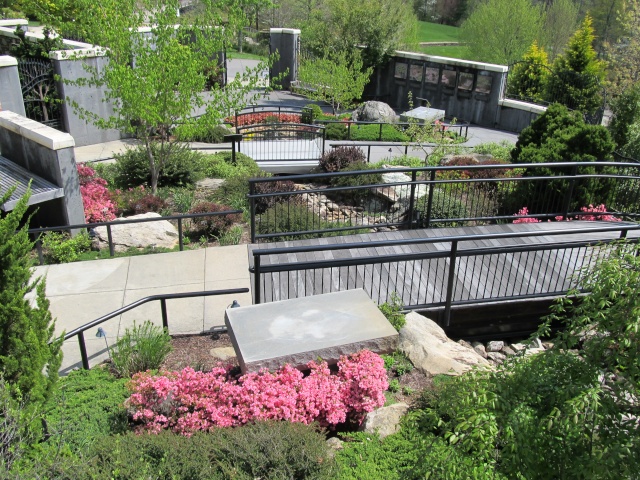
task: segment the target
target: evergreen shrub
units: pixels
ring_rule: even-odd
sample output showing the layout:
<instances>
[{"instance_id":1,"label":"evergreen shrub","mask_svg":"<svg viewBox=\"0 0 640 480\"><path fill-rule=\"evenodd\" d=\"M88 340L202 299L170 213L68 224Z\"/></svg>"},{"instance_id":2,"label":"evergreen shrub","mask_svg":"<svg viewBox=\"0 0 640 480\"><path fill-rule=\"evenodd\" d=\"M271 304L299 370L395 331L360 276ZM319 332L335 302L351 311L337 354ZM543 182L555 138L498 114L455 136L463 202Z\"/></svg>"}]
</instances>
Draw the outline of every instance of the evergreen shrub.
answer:
<instances>
[{"instance_id":1,"label":"evergreen shrub","mask_svg":"<svg viewBox=\"0 0 640 480\"><path fill-rule=\"evenodd\" d=\"M439 189L435 189L432 200L432 204L429 227L452 227L459 226L462 222L440 222L437 220L469 217L469 212L464 203L453 195L452 192ZM418 216L417 224L419 228L423 228L427 226L428 201L428 196L426 195L417 202L416 209Z\"/></svg>"}]
</instances>

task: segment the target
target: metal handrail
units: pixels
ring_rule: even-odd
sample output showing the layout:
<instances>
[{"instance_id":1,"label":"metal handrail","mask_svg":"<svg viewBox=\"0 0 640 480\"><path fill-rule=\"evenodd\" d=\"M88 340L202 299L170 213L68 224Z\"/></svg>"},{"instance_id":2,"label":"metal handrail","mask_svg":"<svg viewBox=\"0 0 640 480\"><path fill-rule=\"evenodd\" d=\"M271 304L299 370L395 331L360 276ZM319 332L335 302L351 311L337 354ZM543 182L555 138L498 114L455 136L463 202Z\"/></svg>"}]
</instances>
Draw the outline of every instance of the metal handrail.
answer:
<instances>
[{"instance_id":1,"label":"metal handrail","mask_svg":"<svg viewBox=\"0 0 640 480\"><path fill-rule=\"evenodd\" d=\"M161 302L162 322L164 328L169 329L168 316L166 305L166 300L188 298L249 293L249 288L238 288L232 289L192 292L154 295L146 297L100 317L81 326L64 335L63 340L65 341L77 335L79 344L83 368L89 369L89 363L84 336L84 332L89 329L99 325L115 317L149 302L158 300Z\"/></svg>"},{"instance_id":2,"label":"metal handrail","mask_svg":"<svg viewBox=\"0 0 640 480\"><path fill-rule=\"evenodd\" d=\"M165 216L153 218L135 219L127 219L115 221L99 222L61 226L35 228L27 230L29 234L38 234L46 232L57 231L87 229L92 229L96 227L107 226L107 232L110 256L115 256L115 250L112 237L111 227L126 224L144 223L171 220L177 220L178 224L179 250L184 251L183 232L183 228L182 221L185 219L236 214L242 214L243 210L232 210L220 212L211 212ZM38 235L36 242L36 248L38 252L39 264L43 264L42 242Z\"/></svg>"}]
</instances>

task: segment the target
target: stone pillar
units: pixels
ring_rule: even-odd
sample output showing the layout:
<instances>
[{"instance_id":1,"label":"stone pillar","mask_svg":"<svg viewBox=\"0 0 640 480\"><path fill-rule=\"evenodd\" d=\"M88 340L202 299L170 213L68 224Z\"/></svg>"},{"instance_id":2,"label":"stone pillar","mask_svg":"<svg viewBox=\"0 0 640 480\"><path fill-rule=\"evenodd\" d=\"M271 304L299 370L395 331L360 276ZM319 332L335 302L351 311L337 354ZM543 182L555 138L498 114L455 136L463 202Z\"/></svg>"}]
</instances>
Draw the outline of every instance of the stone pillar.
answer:
<instances>
[{"instance_id":1,"label":"stone pillar","mask_svg":"<svg viewBox=\"0 0 640 480\"><path fill-rule=\"evenodd\" d=\"M14 57L8 56L0 56L0 109L14 112L25 117L25 111L24 104L18 72L17 61Z\"/></svg>"},{"instance_id":2,"label":"stone pillar","mask_svg":"<svg viewBox=\"0 0 640 480\"><path fill-rule=\"evenodd\" d=\"M0 116L0 149L2 156L59 187L64 188L64 197L38 204L38 212L35 220L39 225L50 226L84 224L84 211L74 153L74 140L72 136L10 111L1 111Z\"/></svg>"},{"instance_id":3,"label":"stone pillar","mask_svg":"<svg viewBox=\"0 0 640 480\"><path fill-rule=\"evenodd\" d=\"M270 70L270 80L274 79L285 72L287 72L279 82L282 89L289 89L292 81L296 81L298 73L300 30L296 29L278 28L270 28L270 50L273 55L276 51L280 54L278 61L274 63Z\"/></svg>"},{"instance_id":4,"label":"stone pillar","mask_svg":"<svg viewBox=\"0 0 640 480\"><path fill-rule=\"evenodd\" d=\"M113 109L110 103L103 101L105 97L106 87L83 87L66 83L65 80L75 81L90 75L84 70L83 63L99 71L103 71L109 60L98 48L77 50L70 54L66 51L55 51L50 53L55 73L60 76L57 86L60 97L65 99L62 106L65 129L74 139L76 146L84 146L118 140L122 137L117 129L101 129L89 121L81 118L68 103L66 99L68 98L76 102L81 107L97 115L104 120L113 115Z\"/></svg>"}]
</instances>

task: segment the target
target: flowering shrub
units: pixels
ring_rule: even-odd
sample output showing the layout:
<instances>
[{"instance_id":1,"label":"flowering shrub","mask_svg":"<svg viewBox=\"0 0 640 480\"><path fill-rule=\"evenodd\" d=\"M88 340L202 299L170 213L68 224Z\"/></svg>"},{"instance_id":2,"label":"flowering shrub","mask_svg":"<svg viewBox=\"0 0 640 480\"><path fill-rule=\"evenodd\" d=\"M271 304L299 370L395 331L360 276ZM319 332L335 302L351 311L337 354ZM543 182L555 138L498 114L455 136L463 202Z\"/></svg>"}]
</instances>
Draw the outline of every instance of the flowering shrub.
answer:
<instances>
[{"instance_id":1,"label":"flowering shrub","mask_svg":"<svg viewBox=\"0 0 640 480\"><path fill-rule=\"evenodd\" d=\"M610 221L617 222L621 220L613 215L607 213L606 207L603 203L595 207L591 204L587 207L581 207L581 211L586 214L577 215L573 218L566 218L562 216L556 216L555 221L570 221L574 219L576 220L589 221ZM524 223L539 223L540 220L533 218L518 218L512 222L513 224ZM529 213L527 207L523 207L514 215L519 216L528 215Z\"/></svg>"},{"instance_id":2,"label":"flowering shrub","mask_svg":"<svg viewBox=\"0 0 640 480\"><path fill-rule=\"evenodd\" d=\"M80 186L80 190L84 206L85 220L88 223L107 221L115 219L117 209L111 198L110 194L107 188L107 181L98 177L94 169L82 164L77 164Z\"/></svg>"},{"instance_id":3,"label":"flowering shrub","mask_svg":"<svg viewBox=\"0 0 640 480\"><path fill-rule=\"evenodd\" d=\"M237 126L236 123L236 117L230 117L225 119L225 123L229 123L236 127L239 126L251 125L265 123L272 123L276 122L285 123L301 123L301 115L299 114L276 113L270 112L263 113L243 114L237 117Z\"/></svg>"},{"instance_id":4,"label":"flowering shrub","mask_svg":"<svg viewBox=\"0 0 640 480\"><path fill-rule=\"evenodd\" d=\"M188 367L179 372L169 372L155 376L147 372L134 375L130 387L132 394L125 404L134 411L133 420L140 423L139 429L155 433L165 429L170 429L177 433L188 435L196 431L209 431L217 427L237 426L259 420L275 419L308 424L315 421L324 426L334 426L349 421L360 423L366 414L385 403L384 391L389 387L383 359L370 351L364 350L356 354L342 357L338 363L338 374L332 374L326 362L308 362L310 373L306 377L298 370L287 364L274 373L264 371L248 373L238 378L232 377L227 368L217 367L209 372L197 372Z\"/></svg>"}]
</instances>

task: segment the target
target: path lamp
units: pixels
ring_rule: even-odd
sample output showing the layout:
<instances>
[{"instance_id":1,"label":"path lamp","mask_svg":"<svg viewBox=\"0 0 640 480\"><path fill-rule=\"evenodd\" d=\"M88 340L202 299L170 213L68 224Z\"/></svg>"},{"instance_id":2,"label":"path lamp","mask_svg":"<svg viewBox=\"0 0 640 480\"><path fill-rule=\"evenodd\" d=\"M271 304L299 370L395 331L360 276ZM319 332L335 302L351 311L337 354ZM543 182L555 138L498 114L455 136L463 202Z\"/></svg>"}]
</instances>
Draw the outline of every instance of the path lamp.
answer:
<instances>
[{"instance_id":1,"label":"path lamp","mask_svg":"<svg viewBox=\"0 0 640 480\"><path fill-rule=\"evenodd\" d=\"M103 328L102 327L98 327L96 335L97 338L104 338L107 349L110 355L110 351L109 346L107 340L107 335Z\"/></svg>"}]
</instances>

